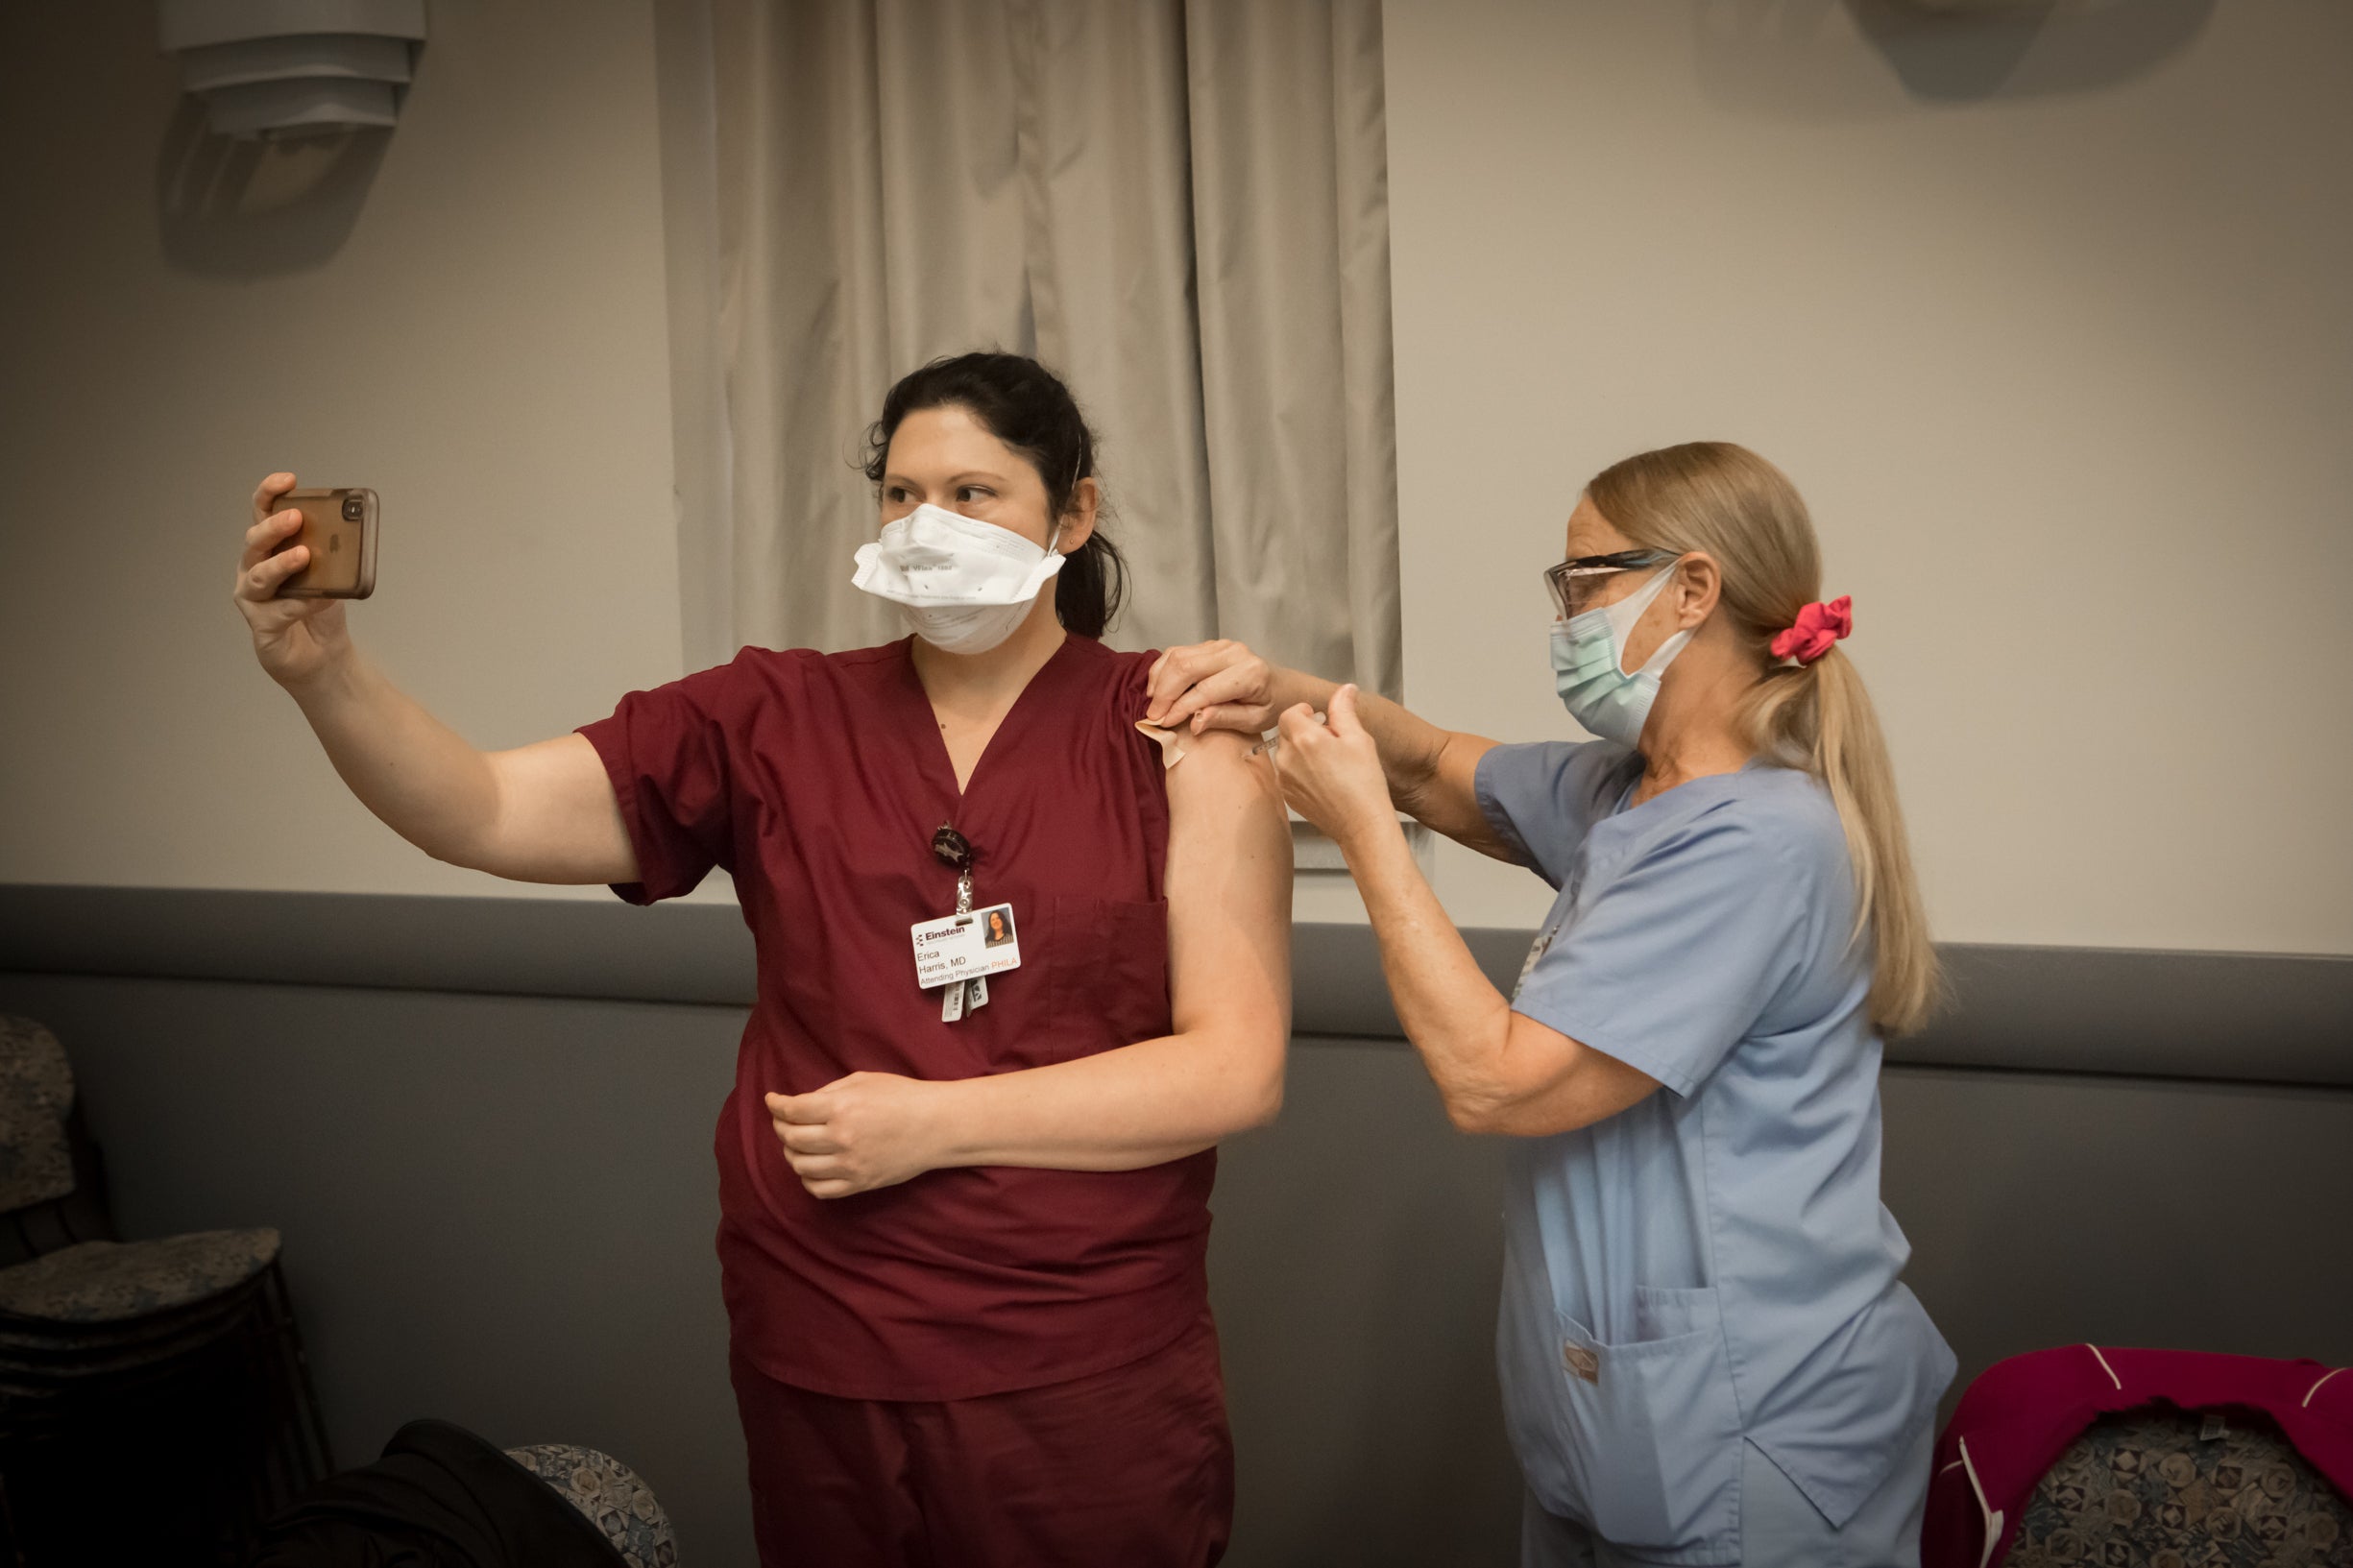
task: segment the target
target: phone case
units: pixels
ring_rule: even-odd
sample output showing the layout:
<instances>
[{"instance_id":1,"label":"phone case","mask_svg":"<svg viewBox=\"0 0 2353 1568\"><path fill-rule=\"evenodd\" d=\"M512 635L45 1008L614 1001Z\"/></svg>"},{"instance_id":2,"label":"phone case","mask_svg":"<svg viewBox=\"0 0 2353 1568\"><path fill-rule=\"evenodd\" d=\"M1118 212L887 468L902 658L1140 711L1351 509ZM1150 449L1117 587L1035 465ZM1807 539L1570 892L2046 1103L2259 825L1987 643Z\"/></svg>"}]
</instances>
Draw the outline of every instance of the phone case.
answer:
<instances>
[{"instance_id":1,"label":"phone case","mask_svg":"<svg viewBox=\"0 0 2353 1568\"><path fill-rule=\"evenodd\" d=\"M299 509L304 517L301 528L280 549L303 543L310 549L309 561L281 584L277 596L302 598L367 598L375 587L378 516L377 495L370 488L295 489L279 497L278 509Z\"/></svg>"}]
</instances>

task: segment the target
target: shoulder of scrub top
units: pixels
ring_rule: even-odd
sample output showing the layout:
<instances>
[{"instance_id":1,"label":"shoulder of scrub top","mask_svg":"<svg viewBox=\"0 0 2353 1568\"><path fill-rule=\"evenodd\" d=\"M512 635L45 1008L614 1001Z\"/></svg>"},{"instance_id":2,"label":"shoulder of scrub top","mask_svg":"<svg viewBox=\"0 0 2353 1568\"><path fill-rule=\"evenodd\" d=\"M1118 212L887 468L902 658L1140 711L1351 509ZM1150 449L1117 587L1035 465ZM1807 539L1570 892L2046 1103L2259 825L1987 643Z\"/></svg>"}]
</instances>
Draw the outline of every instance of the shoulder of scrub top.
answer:
<instances>
[{"instance_id":1,"label":"shoulder of scrub top","mask_svg":"<svg viewBox=\"0 0 2353 1568\"><path fill-rule=\"evenodd\" d=\"M1803 866L1811 882L1810 917L1822 940L1844 951L1854 917L1856 895L1855 872L1845 828L1826 783L1805 770L1759 763L1746 771L1754 781L1750 807L1767 827L1785 840L1787 862Z\"/></svg>"},{"instance_id":2,"label":"shoulder of scrub top","mask_svg":"<svg viewBox=\"0 0 2353 1568\"><path fill-rule=\"evenodd\" d=\"M1114 650L1095 639L1074 637L1072 640L1095 650L1085 657L1103 657L1109 671L1105 688L1106 698L1104 716L1123 742L1159 762L1158 742L1133 728L1144 717L1150 707L1148 685L1152 670L1160 656L1160 649L1132 652ZM1181 743L1191 745L1190 736Z\"/></svg>"},{"instance_id":3,"label":"shoulder of scrub top","mask_svg":"<svg viewBox=\"0 0 2353 1568\"><path fill-rule=\"evenodd\" d=\"M1804 770L1758 761L1736 773L1693 784L1720 784L1726 797L1723 808L1734 811L1757 832L1777 841L1784 864L1821 880L1852 880L1852 871L1844 827L1825 782Z\"/></svg>"},{"instance_id":4,"label":"shoulder of scrub top","mask_svg":"<svg viewBox=\"0 0 2353 1568\"><path fill-rule=\"evenodd\" d=\"M1618 816L1614 823L1625 830L1627 845L1639 856L1666 852L1692 833L1731 826L1769 850L1783 872L1811 886L1852 882L1852 869L1844 828L1826 784L1805 770L1759 760L1738 771L1697 779L1667 791Z\"/></svg>"},{"instance_id":5,"label":"shoulder of scrub top","mask_svg":"<svg viewBox=\"0 0 2353 1568\"><path fill-rule=\"evenodd\" d=\"M1868 961L1848 944L1854 899L1842 832L1826 789L1805 773L1767 767L1694 780L1609 820L1609 843L1594 842L1575 915L1531 962L1512 1003L1515 1011L1650 1075L1680 1096L1693 1094L1738 1041L1764 1027L1771 1033L1849 1011L1856 983L1867 982Z\"/></svg>"},{"instance_id":6,"label":"shoulder of scrub top","mask_svg":"<svg viewBox=\"0 0 2353 1568\"><path fill-rule=\"evenodd\" d=\"M1816 944L1832 941L1842 951L1853 916L1855 891L1853 868L1843 824L1826 784L1807 771L1759 760L1736 772L1694 780L1656 797L1614 820L1626 830L1625 856L1611 866L1611 876L1621 875L1641 864L1670 861L1704 839L1720 853L1727 833L1750 846L1745 856L1733 856L1731 863L1751 860L1756 868L1739 880L1754 885L1770 881L1789 897L1789 905ZM1724 865L1720 854L1707 856Z\"/></svg>"},{"instance_id":7,"label":"shoulder of scrub top","mask_svg":"<svg viewBox=\"0 0 2353 1568\"><path fill-rule=\"evenodd\" d=\"M1630 749L1606 740L1536 742L1495 745L1479 758L1474 774L1474 791L1483 814L1517 861L1559 888L1592 824L1607 814L1639 760Z\"/></svg>"},{"instance_id":8,"label":"shoulder of scrub top","mask_svg":"<svg viewBox=\"0 0 2353 1568\"><path fill-rule=\"evenodd\" d=\"M894 644L828 655L807 648L773 649L745 644L726 663L689 673L677 680L647 689L708 701L711 693L742 691L755 692L790 687L804 680L813 667L829 662L845 665L885 660L898 652Z\"/></svg>"},{"instance_id":9,"label":"shoulder of scrub top","mask_svg":"<svg viewBox=\"0 0 2353 1568\"><path fill-rule=\"evenodd\" d=\"M642 765L661 757L699 748L716 753L711 761L723 768L726 754L782 724L788 726L814 708L820 713L863 705L905 654L898 644L828 654L806 648L775 649L745 645L729 661L661 685L625 693L609 717L577 727L603 752L622 751Z\"/></svg>"}]
</instances>

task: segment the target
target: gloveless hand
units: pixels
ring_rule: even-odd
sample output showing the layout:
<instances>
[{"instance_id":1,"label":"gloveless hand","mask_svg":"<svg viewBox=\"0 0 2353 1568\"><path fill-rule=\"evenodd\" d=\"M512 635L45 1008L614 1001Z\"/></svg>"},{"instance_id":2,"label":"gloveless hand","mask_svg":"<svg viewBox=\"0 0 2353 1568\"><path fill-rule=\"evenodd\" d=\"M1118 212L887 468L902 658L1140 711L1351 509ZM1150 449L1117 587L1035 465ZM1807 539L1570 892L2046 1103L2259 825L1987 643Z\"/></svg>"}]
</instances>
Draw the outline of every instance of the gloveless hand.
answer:
<instances>
[{"instance_id":1,"label":"gloveless hand","mask_svg":"<svg viewBox=\"0 0 2353 1568\"><path fill-rule=\"evenodd\" d=\"M1272 725L1277 709L1279 679L1290 672L1278 669L1239 641L1216 640L1168 649L1155 663L1148 679L1148 722L1172 730L1184 726L1197 735L1207 729L1226 729L1256 736Z\"/></svg>"},{"instance_id":2,"label":"gloveless hand","mask_svg":"<svg viewBox=\"0 0 2353 1568\"><path fill-rule=\"evenodd\" d=\"M1309 705L1300 703L1284 712L1279 721L1280 740L1274 753L1287 804L1346 851L1362 832L1384 829L1396 832L1396 819L1378 753L1356 710L1357 687L1348 684L1334 690L1322 724Z\"/></svg>"},{"instance_id":3,"label":"gloveless hand","mask_svg":"<svg viewBox=\"0 0 2353 1568\"><path fill-rule=\"evenodd\" d=\"M280 548L302 526L300 510L272 511L277 500L297 484L291 472L279 472L262 479L252 498L253 520L246 532L232 592L235 604L250 625L257 658L267 672L282 684L298 684L321 669L348 645L344 601L327 598L277 598L285 580L308 563L308 550L302 545Z\"/></svg>"},{"instance_id":4,"label":"gloveless hand","mask_svg":"<svg viewBox=\"0 0 2353 1568\"><path fill-rule=\"evenodd\" d=\"M827 1200L902 1183L941 1164L935 1110L943 1085L895 1074L861 1072L843 1077L803 1096L769 1093L764 1098L788 1162L811 1194Z\"/></svg>"}]
</instances>

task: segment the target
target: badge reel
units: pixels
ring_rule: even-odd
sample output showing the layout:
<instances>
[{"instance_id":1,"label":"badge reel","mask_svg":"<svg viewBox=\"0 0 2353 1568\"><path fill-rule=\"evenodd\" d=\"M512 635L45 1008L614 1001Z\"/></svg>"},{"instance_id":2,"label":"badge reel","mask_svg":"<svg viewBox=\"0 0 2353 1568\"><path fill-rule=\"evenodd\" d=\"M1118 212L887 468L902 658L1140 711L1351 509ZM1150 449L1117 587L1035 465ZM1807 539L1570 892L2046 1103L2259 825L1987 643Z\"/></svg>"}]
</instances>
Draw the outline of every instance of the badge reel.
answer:
<instances>
[{"instance_id":1,"label":"badge reel","mask_svg":"<svg viewBox=\"0 0 2353 1568\"><path fill-rule=\"evenodd\" d=\"M931 840L934 856L958 872L955 914L910 927L919 987L925 989L943 988L942 1021L952 1023L988 1002L986 976L1019 968L1020 958L1012 907L1009 904L973 908L973 851L968 841L952 826L942 826Z\"/></svg>"}]
</instances>

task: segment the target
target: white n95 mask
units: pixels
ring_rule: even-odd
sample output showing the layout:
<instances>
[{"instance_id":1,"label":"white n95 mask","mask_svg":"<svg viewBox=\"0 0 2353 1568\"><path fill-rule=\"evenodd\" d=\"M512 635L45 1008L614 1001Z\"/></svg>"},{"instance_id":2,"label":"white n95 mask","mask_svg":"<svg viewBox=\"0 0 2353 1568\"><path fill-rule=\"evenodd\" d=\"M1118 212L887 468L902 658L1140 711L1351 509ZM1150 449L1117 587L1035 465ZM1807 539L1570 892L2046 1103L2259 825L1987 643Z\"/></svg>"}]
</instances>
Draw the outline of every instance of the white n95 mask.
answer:
<instances>
[{"instance_id":1,"label":"white n95 mask","mask_svg":"<svg viewBox=\"0 0 2353 1568\"><path fill-rule=\"evenodd\" d=\"M1551 659L1559 696L1570 715L1590 734L1636 749L1659 689L1661 675L1692 638L1694 628L1671 635L1638 671L1627 672L1622 667L1623 649L1635 624L1673 578L1677 564L1668 564L1643 587L1621 601L1581 613L1551 628Z\"/></svg>"},{"instance_id":2,"label":"white n95 mask","mask_svg":"<svg viewBox=\"0 0 2353 1568\"><path fill-rule=\"evenodd\" d=\"M858 548L854 587L897 604L910 630L944 652L969 655L984 653L1002 644L1023 621L1040 590L1058 574L1065 558L1049 545L1045 550L1010 530L925 503L884 527L878 540Z\"/></svg>"}]
</instances>

